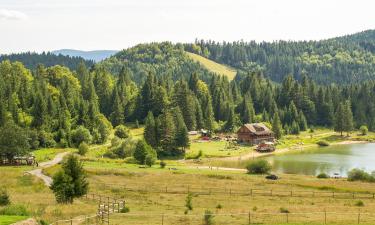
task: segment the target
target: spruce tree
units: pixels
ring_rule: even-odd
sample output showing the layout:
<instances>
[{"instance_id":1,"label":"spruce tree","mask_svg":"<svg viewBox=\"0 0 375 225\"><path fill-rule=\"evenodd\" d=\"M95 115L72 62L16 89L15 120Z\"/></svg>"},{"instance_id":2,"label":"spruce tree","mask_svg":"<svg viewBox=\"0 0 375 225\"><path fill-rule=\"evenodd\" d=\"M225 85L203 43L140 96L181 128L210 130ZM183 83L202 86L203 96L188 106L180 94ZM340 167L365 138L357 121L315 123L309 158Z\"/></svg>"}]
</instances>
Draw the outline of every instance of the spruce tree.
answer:
<instances>
[{"instance_id":1,"label":"spruce tree","mask_svg":"<svg viewBox=\"0 0 375 225\"><path fill-rule=\"evenodd\" d=\"M349 136L350 133L353 129L353 116L351 108L351 105L349 100L346 100L344 104L344 122L343 131L347 132L347 136Z\"/></svg>"},{"instance_id":2,"label":"spruce tree","mask_svg":"<svg viewBox=\"0 0 375 225\"><path fill-rule=\"evenodd\" d=\"M189 136L188 135L188 131L184 122L181 112L179 108L176 108L174 111L176 123L176 127L175 142L177 147L181 147L182 149L183 152L187 146L188 147L190 144Z\"/></svg>"},{"instance_id":3,"label":"spruce tree","mask_svg":"<svg viewBox=\"0 0 375 225\"><path fill-rule=\"evenodd\" d=\"M272 121L272 130L274 133L274 135L276 139L280 139L282 136L282 125L280 120L279 115L280 114L276 113L275 112L274 117Z\"/></svg>"},{"instance_id":4,"label":"spruce tree","mask_svg":"<svg viewBox=\"0 0 375 225\"><path fill-rule=\"evenodd\" d=\"M156 129L156 125L154 117L152 112L150 110L145 120L144 137L146 142L150 145L155 148L157 147L157 142Z\"/></svg>"},{"instance_id":5,"label":"spruce tree","mask_svg":"<svg viewBox=\"0 0 375 225\"><path fill-rule=\"evenodd\" d=\"M334 129L336 132L340 132L341 136L343 135L343 132L345 128L345 116L344 105L341 103L339 103L338 107L335 114L335 118Z\"/></svg>"}]
</instances>

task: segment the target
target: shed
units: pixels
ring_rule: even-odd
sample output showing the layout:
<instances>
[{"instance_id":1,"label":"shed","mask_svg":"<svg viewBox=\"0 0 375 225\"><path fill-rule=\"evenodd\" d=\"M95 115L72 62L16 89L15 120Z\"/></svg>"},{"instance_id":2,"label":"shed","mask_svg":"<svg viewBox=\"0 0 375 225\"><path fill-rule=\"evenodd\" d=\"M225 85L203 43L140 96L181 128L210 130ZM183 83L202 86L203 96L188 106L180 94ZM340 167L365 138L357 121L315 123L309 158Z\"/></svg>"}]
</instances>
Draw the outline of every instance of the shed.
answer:
<instances>
[{"instance_id":1,"label":"shed","mask_svg":"<svg viewBox=\"0 0 375 225\"><path fill-rule=\"evenodd\" d=\"M254 145L258 144L262 142L274 142L274 133L266 126L262 123L252 123L250 124L245 124L237 131L238 141L241 142L245 142Z\"/></svg>"}]
</instances>

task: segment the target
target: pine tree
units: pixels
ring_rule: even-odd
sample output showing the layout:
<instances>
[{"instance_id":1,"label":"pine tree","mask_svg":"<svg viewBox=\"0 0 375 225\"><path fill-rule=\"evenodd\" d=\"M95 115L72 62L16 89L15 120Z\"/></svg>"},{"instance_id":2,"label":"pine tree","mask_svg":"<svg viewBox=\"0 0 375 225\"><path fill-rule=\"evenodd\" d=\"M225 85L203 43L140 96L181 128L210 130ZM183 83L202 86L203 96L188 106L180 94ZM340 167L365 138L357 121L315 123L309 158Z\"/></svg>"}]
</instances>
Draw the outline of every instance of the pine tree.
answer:
<instances>
[{"instance_id":1,"label":"pine tree","mask_svg":"<svg viewBox=\"0 0 375 225\"><path fill-rule=\"evenodd\" d=\"M274 117L272 121L272 131L274 132L275 138L280 139L282 136L282 125L280 120L279 115L280 114L276 113L275 112Z\"/></svg>"},{"instance_id":2,"label":"pine tree","mask_svg":"<svg viewBox=\"0 0 375 225\"><path fill-rule=\"evenodd\" d=\"M301 131L306 131L307 129L307 122L305 117L302 111L300 111L298 115L298 121L299 127Z\"/></svg>"},{"instance_id":3,"label":"pine tree","mask_svg":"<svg viewBox=\"0 0 375 225\"><path fill-rule=\"evenodd\" d=\"M338 106L338 107L335 114L335 118L334 129L336 132L340 132L342 137L343 134L342 134L345 128L345 115L344 106L341 102Z\"/></svg>"},{"instance_id":4,"label":"pine tree","mask_svg":"<svg viewBox=\"0 0 375 225\"><path fill-rule=\"evenodd\" d=\"M349 136L350 132L353 130L353 116L351 108L351 105L349 100L346 100L344 104L344 122L343 131L347 132L347 136Z\"/></svg>"},{"instance_id":5,"label":"pine tree","mask_svg":"<svg viewBox=\"0 0 375 225\"><path fill-rule=\"evenodd\" d=\"M119 96L117 89L115 89L114 94L114 99L112 107L111 120L113 126L117 126L121 124L124 124L125 119L124 114L124 109Z\"/></svg>"},{"instance_id":6,"label":"pine tree","mask_svg":"<svg viewBox=\"0 0 375 225\"><path fill-rule=\"evenodd\" d=\"M45 101L41 93L39 92L37 92L32 112L33 119L32 124L33 127L39 128L46 124L47 106Z\"/></svg>"},{"instance_id":7,"label":"pine tree","mask_svg":"<svg viewBox=\"0 0 375 225\"><path fill-rule=\"evenodd\" d=\"M152 112L150 110L146 118L145 122L144 137L146 142L153 147L156 148L157 146L156 126L154 117Z\"/></svg>"},{"instance_id":8,"label":"pine tree","mask_svg":"<svg viewBox=\"0 0 375 225\"><path fill-rule=\"evenodd\" d=\"M182 147L182 151L184 151L186 147L188 147L190 144L189 136L188 135L188 131L184 122L181 112L179 108L176 108L174 111L176 123L176 127L175 142L177 147Z\"/></svg>"}]
</instances>

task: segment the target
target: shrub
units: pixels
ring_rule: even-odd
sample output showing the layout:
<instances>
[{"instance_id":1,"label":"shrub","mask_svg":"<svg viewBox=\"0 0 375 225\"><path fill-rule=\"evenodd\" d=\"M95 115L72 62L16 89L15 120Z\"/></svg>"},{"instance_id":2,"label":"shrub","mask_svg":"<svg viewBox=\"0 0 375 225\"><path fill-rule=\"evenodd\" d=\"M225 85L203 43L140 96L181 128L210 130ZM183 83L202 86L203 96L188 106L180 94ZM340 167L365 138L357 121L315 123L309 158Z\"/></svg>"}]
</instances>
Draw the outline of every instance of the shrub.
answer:
<instances>
[{"instance_id":1,"label":"shrub","mask_svg":"<svg viewBox=\"0 0 375 225\"><path fill-rule=\"evenodd\" d=\"M193 210L192 200L193 196L192 193L188 193L188 195L186 197L185 202L185 206L187 211L192 210Z\"/></svg>"},{"instance_id":2,"label":"shrub","mask_svg":"<svg viewBox=\"0 0 375 225\"><path fill-rule=\"evenodd\" d=\"M88 152L89 148L89 146L85 143L87 142L83 142L79 145L78 152L79 154L83 156L84 155Z\"/></svg>"},{"instance_id":3,"label":"shrub","mask_svg":"<svg viewBox=\"0 0 375 225\"><path fill-rule=\"evenodd\" d=\"M281 207L280 209L280 213L290 213L288 209Z\"/></svg>"},{"instance_id":4,"label":"shrub","mask_svg":"<svg viewBox=\"0 0 375 225\"><path fill-rule=\"evenodd\" d=\"M213 218L214 220L214 216L213 213L209 210L205 210L204 217L204 225L213 225L214 223Z\"/></svg>"},{"instance_id":5,"label":"shrub","mask_svg":"<svg viewBox=\"0 0 375 225\"><path fill-rule=\"evenodd\" d=\"M39 142L39 146L46 148L48 148L55 147L56 143L54 139L53 138L52 134L44 131L40 131L38 134Z\"/></svg>"},{"instance_id":6,"label":"shrub","mask_svg":"<svg viewBox=\"0 0 375 225\"><path fill-rule=\"evenodd\" d=\"M219 203L216 207L216 209L222 209L224 207L220 204Z\"/></svg>"},{"instance_id":7,"label":"shrub","mask_svg":"<svg viewBox=\"0 0 375 225\"><path fill-rule=\"evenodd\" d=\"M368 133L368 127L366 125L362 125L360 128L361 134L363 135L367 135Z\"/></svg>"},{"instance_id":8,"label":"shrub","mask_svg":"<svg viewBox=\"0 0 375 225\"><path fill-rule=\"evenodd\" d=\"M126 213L130 212L130 211L129 207L125 206L120 210L120 213Z\"/></svg>"},{"instance_id":9,"label":"shrub","mask_svg":"<svg viewBox=\"0 0 375 225\"><path fill-rule=\"evenodd\" d=\"M330 177L325 173L321 173L317 175L317 178L321 179L325 179Z\"/></svg>"},{"instance_id":10,"label":"shrub","mask_svg":"<svg viewBox=\"0 0 375 225\"><path fill-rule=\"evenodd\" d=\"M330 143L324 140L321 140L317 142L318 145L324 147L325 146L329 146L330 144Z\"/></svg>"},{"instance_id":11,"label":"shrub","mask_svg":"<svg viewBox=\"0 0 375 225\"><path fill-rule=\"evenodd\" d=\"M129 130L126 126L122 125L118 125L115 129L115 135L120 138L125 139L123 138L127 138L131 135L129 135Z\"/></svg>"},{"instance_id":12,"label":"shrub","mask_svg":"<svg viewBox=\"0 0 375 225\"><path fill-rule=\"evenodd\" d=\"M166 167L166 163L164 161L160 161L160 166L161 168L165 168Z\"/></svg>"},{"instance_id":13,"label":"shrub","mask_svg":"<svg viewBox=\"0 0 375 225\"><path fill-rule=\"evenodd\" d=\"M78 128L72 131L72 133L71 138L73 143L77 146L83 142L90 143L91 143L92 137L89 130L82 126L79 126Z\"/></svg>"},{"instance_id":14,"label":"shrub","mask_svg":"<svg viewBox=\"0 0 375 225\"><path fill-rule=\"evenodd\" d=\"M150 154L155 156L155 160L157 156L157 155L156 151L149 145L143 140L139 140L137 144L136 145L135 150L133 154L133 157L141 164L145 164L146 157Z\"/></svg>"},{"instance_id":15,"label":"shrub","mask_svg":"<svg viewBox=\"0 0 375 225\"><path fill-rule=\"evenodd\" d=\"M10 198L6 190L5 189L1 189L0 192L0 206L5 206L10 204Z\"/></svg>"},{"instance_id":16,"label":"shrub","mask_svg":"<svg viewBox=\"0 0 375 225\"><path fill-rule=\"evenodd\" d=\"M363 207L364 205L363 201L359 200L357 200L354 205L359 207Z\"/></svg>"},{"instance_id":17,"label":"shrub","mask_svg":"<svg viewBox=\"0 0 375 225\"><path fill-rule=\"evenodd\" d=\"M29 214L29 213L24 205L14 204L10 205L9 205L1 209L0 210L0 215L6 215L23 216L28 216Z\"/></svg>"},{"instance_id":18,"label":"shrub","mask_svg":"<svg viewBox=\"0 0 375 225\"><path fill-rule=\"evenodd\" d=\"M147 154L145 160L145 165L149 166L150 168L154 163L155 165L156 157L154 154Z\"/></svg>"},{"instance_id":19,"label":"shrub","mask_svg":"<svg viewBox=\"0 0 375 225\"><path fill-rule=\"evenodd\" d=\"M348 181L362 181L373 182L375 180L373 176L365 171L360 169L352 169L352 170L348 172Z\"/></svg>"},{"instance_id":20,"label":"shrub","mask_svg":"<svg viewBox=\"0 0 375 225\"><path fill-rule=\"evenodd\" d=\"M258 160L251 162L247 165L246 169L247 169L249 174L263 174L268 173L271 169L272 168L269 162L265 160Z\"/></svg>"}]
</instances>

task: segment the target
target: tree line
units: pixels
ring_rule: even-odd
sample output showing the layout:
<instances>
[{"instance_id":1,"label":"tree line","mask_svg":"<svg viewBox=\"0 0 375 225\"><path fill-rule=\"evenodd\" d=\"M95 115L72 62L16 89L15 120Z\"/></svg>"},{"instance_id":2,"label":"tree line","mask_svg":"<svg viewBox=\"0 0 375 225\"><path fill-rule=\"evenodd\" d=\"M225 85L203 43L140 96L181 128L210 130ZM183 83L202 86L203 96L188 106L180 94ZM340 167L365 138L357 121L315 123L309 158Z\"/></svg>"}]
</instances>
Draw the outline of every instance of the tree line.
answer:
<instances>
[{"instance_id":1,"label":"tree line","mask_svg":"<svg viewBox=\"0 0 375 225\"><path fill-rule=\"evenodd\" d=\"M94 144L106 143L113 127L119 135L112 142L108 157L125 157L133 155L137 144L127 135L120 135L127 132L123 126L130 122L145 125L145 144L138 146L143 156L139 161L145 162L147 156L177 156L185 154L185 148L189 146L188 131L203 129L208 130L210 134L217 132L234 132L244 123L263 122L272 128L277 138L287 134L296 134L313 126L331 127L340 132L349 132L365 124L370 130L375 131L375 81L369 81L348 85L319 85L307 76L297 80L291 75L285 77L281 83L276 83L267 78L260 72L249 72L231 81L226 77L198 70L188 75L161 76L151 71L141 80L136 81L133 68L128 66L130 62L123 62L123 66L115 73L108 69L108 65L97 64L89 68L83 62L73 71L63 66L46 67L40 64L34 71L27 70L21 62L2 61L0 65L0 143L2 153L7 152L9 137L27 137L23 148L33 149L57 146L66 147L73 146L78 147L81 143ZM9 156L14 156L17 151L15 147ZM155 154L149 151L149 147L155 150Z\"/></svg>"}]
</instances>

